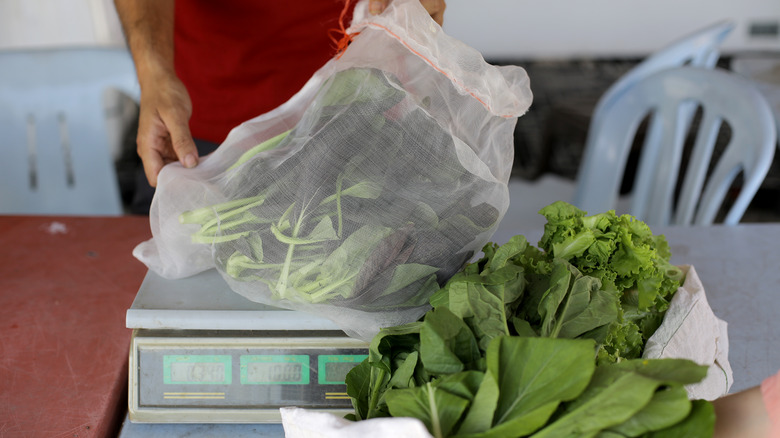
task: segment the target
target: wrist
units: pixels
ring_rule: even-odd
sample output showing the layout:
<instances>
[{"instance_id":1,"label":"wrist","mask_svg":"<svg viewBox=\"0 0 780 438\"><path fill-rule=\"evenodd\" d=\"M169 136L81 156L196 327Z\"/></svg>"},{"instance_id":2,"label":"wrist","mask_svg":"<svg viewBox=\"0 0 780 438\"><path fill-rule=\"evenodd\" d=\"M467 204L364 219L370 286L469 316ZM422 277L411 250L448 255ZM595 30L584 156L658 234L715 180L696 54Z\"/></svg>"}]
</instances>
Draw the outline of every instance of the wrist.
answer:
<instances>
[{"instance_id":1,"label":"wrist","mask_svg":"<svg viewBox=\"0 0 780 438\"><path fill-rule=\"evenodd\" d=\"M761 391L764 404L771 424L770 428L771 432L769 436L773 437L780 436L780 371L779 373L765 379L761 385Z\"/></svg>"}]
</instances>

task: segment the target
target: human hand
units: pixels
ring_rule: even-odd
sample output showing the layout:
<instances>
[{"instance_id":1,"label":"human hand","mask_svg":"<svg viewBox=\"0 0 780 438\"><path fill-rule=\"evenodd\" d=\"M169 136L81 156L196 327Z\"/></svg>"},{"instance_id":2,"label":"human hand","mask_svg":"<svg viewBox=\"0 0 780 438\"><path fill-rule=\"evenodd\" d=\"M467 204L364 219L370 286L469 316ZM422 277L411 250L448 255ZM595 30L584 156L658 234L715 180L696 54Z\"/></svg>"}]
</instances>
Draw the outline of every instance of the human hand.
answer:
<instances>
[{"instance_id":1,"label":"human hand","mask_svg":"<svg viewBox=\"0 0 780 438\"><path fill-rule=\"evenodd\" d=\"M184 167L189 168L196 166L198 162L198 152L190 132L188 123L192 110L191 100L184 84L174 74L161 74L154 77L149 84L142 84L142 88L137 139L137 152L143 163L145 174L150 185L156 188L158 175L164 165L177 161L181 162Z\"/></svg>"},{"instance_id":2,"label":"human hand","mask_svg":"<svg viewBox=\"0 0 780 438\"><path fill-rule=\"evenodd\" d=\"M434 20L441 26L443 23L443 16L446 5L446 0L420 0L421 3ZM392 0L369 0L369 12L374 15L381 13Z\"/></svg>"}]
</instances>

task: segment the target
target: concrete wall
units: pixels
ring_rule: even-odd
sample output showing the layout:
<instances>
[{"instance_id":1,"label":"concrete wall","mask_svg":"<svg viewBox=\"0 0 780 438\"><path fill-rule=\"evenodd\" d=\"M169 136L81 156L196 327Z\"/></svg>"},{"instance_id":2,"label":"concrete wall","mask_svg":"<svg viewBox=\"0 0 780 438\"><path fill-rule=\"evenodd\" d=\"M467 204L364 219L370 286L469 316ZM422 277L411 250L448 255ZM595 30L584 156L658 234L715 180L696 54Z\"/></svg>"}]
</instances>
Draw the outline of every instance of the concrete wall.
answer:
<instances>
[{"instance_id":1,"label":"concrete wall","mask_svg":"<svg viewBox=\"0 0 780 438\"><path fill-rule=\"evenodd\" d=\"M124 45L124 40L112 0L0 0L0 49L16 49L67 46L111 46Z\"/></svg>"},{"instance_id":2,"label":"concrete wall","mask_svg":"<svg viewBox=\"0 0 780 438\"><path fill-rule=\"evenodd\" d=\"M780 0L448 0L448 9L445 16L445 31L481 51L487 58L571 58L643 56L684 35L714 22L728 18L736 19L737 27L724 45L724 52L750 50L780 50L780 35L750 36L751 25L764 25L763 29L776 29L780 22ZM120 45L124 43L112 0L0 0L0 49L65 45Z\"/></svg>"},{"instance_id":3,"label":"concrete wall","mask_svg":"<svg viewBox=\"0 0 780 438\"><path fill-rule=\"evenodd\" d=\"M739 51L780 50L780 37L777 32L780 21L780 0L448 0L445 18L445 31L481 51L487 58L555 58L630 57L645 56L680 37L720 20L733 18L738 25L724 43L723 53ZM759 25L758 31L775 30L774 35L750 36L750 30L752 25Z\"/></svg>"}]
</instances>

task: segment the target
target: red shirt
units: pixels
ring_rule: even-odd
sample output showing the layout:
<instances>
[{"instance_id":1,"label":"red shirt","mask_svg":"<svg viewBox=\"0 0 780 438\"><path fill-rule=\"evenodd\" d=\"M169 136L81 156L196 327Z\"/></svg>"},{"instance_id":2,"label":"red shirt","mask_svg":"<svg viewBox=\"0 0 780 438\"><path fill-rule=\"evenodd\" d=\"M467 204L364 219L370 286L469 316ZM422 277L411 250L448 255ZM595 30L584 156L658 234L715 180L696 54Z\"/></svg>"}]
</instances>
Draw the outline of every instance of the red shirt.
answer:
<instances>
[{"instance_id":1,"label":"red shirt","mask_svg":"<svg viewBox=\"0 0 780 438\"><path fill-rule=\"evenodd\" d=\"M193 106L190 126L193 137L220 144L231 129L241 123L271 110L283 103L299 90L311 76L335 54L335 47L330 38L329 30L338 28L339 16L344 6L344 0L298 0L294 2L275 0L177 0L175 4L175 18L174 35L176 72L189 91ZM344 24L349 25L348 17Z\"/></svg>"}]
</instances>

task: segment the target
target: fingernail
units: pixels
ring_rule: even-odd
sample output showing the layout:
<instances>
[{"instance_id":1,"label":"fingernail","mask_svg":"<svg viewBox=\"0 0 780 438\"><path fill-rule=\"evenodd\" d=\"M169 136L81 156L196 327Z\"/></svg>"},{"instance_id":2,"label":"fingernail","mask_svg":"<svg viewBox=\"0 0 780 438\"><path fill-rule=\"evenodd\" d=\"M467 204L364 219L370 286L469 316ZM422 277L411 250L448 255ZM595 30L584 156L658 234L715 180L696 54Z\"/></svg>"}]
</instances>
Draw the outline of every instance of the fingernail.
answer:
<instances>
[{"instance_id":1,"label":"fingernail","mask_svg":"<svg viewBox=\"0 0 780 438\"><path fill-rule=\"evenodd\" d=\"M382 3L378 1L371 1L369 5L369 13L373 15L374 15L378 14L382 12Z\"/></svg>"},{"instance_id":2,"label":"fingernail","mask_svg":"<svg viewBox=\"0 0 780 438\"><path fill-rule=\"evenodd\" d=\"M191 168L195 167L198 163L198 161L195 155L193 154L188 154L184 159L183 163L185 168Z\"/></svg>"}]
</instances>

